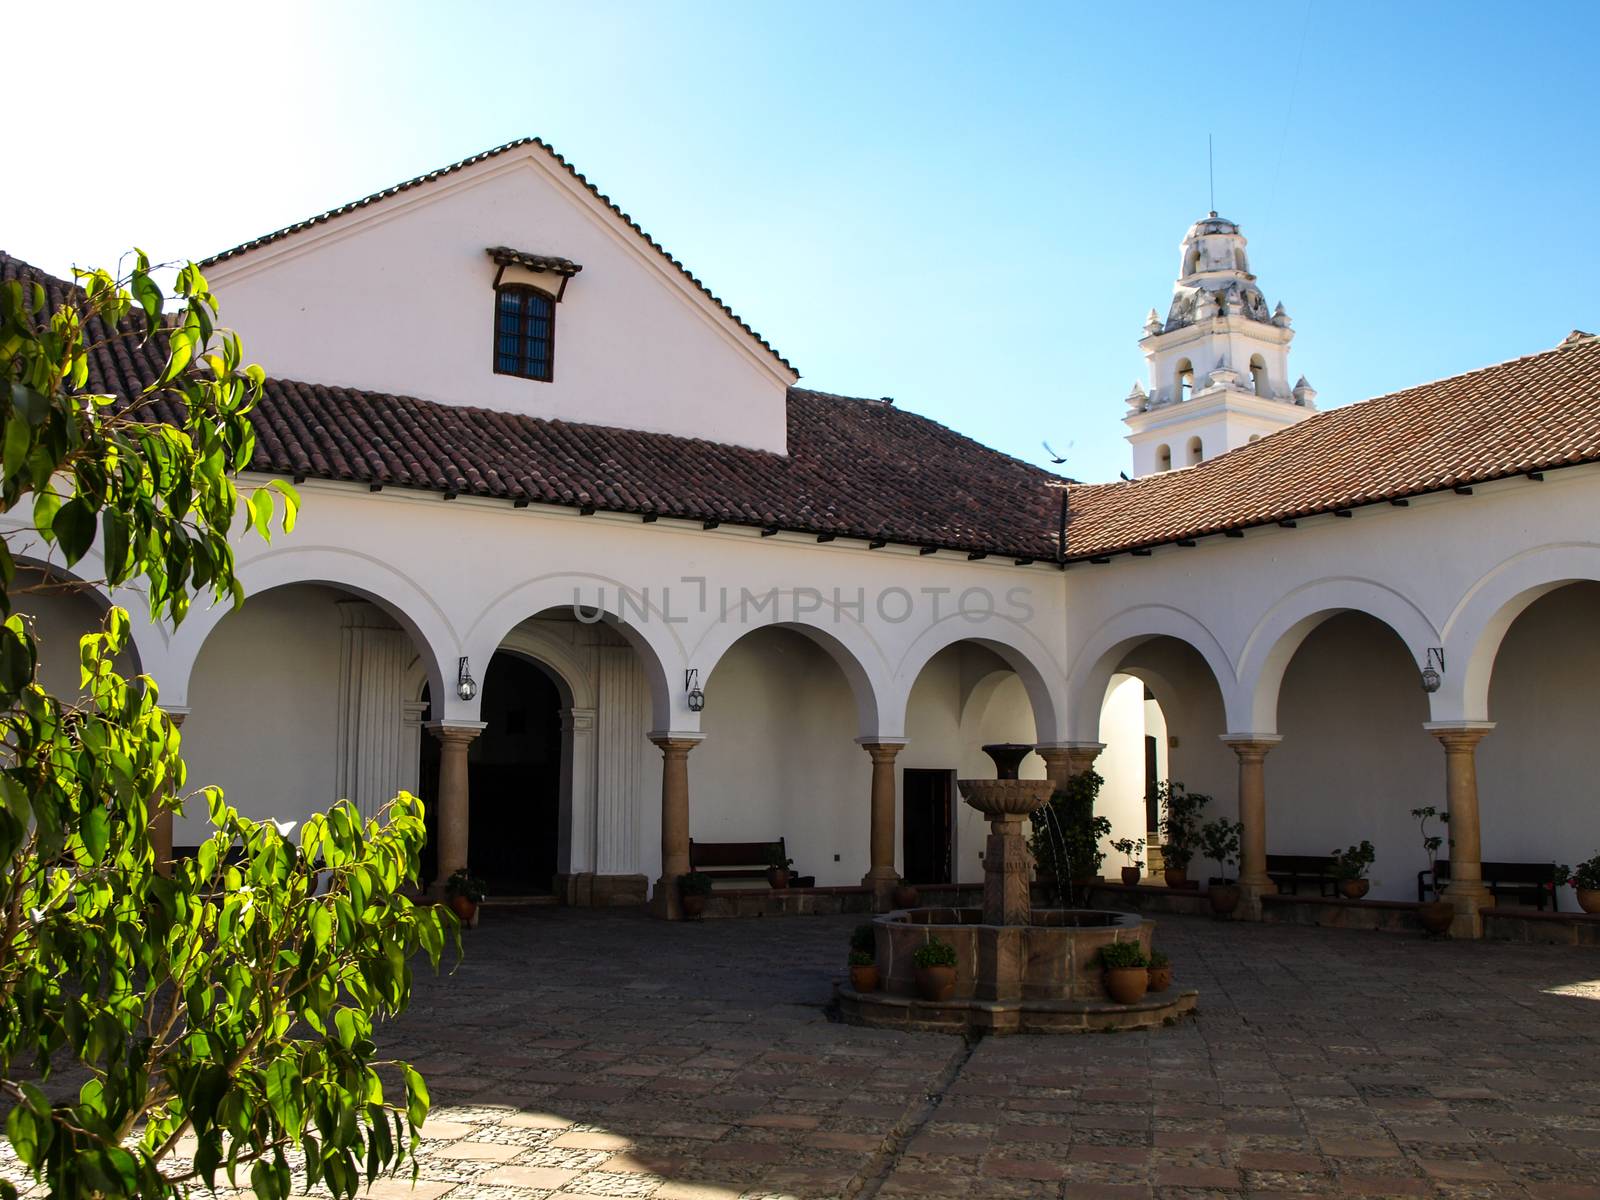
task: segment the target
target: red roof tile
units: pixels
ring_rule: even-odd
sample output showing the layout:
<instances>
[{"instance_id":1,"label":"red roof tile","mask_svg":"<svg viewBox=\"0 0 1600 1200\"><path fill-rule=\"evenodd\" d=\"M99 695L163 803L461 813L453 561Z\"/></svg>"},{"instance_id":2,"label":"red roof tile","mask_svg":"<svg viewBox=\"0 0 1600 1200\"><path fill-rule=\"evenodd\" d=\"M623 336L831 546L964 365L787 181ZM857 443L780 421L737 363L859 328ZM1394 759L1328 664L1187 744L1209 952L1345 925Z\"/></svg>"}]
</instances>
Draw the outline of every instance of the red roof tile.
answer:
<instances>
[{"instance_id":1,"label":"red roof tile","mask_svg":"<svg viewBox=\"0 0 1600 1200\"><path fill-rule=\"evenodd\" d=\"M1123 483L1074 487L1068 541L1070 558L1088 557L1318 514L1600 459L1600 338L1580 333L1554 349L1325 412L1197 466Z\"/></svg>"},{"instance_id":2,"label":"red roof tile","mask_svg":"<svg viewBox=\"0 0 1600 1200\"><path fill-rule=\"evenodd\" d=\"M793 388L788 393L788 455L781 455L697 439L524 416L359 390L270 378L252 418L258 440L252 468L265 472L757 527L1048 560L1056 555L1061 479L891 404ZM125 338L111 341L91 358L90 386L98 391L131 395L161 369L156 350ZM32 277L45 284L53 305L65 300L71 286L0 253L0 278Z\"/></svg>"}]
</instances>

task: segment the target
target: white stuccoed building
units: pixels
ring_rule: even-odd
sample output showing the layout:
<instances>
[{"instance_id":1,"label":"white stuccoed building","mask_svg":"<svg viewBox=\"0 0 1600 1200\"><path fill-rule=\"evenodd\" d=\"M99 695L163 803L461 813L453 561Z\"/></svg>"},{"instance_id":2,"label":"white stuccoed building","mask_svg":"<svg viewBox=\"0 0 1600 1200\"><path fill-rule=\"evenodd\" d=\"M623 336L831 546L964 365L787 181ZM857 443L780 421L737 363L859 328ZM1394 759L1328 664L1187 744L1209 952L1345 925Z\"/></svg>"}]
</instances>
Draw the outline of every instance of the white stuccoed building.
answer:
<instances>
[{"instance_id":1,"label":"white stuccoed building","mask_svg":"<svg viewBox=\"0 0 1600 1200\"><path fill-rule=\"evenodd\" d=\"M1113 836L1148 836L1150 786L1176 778L1245 822L1245 912L1274 917L1268 854L1319 854L1368 838L1378 847L1374 896L1414 900L1423 851L1408 810L1424 803L1451 807L1458 933L1482 931L1479 863L1573 861L1600 846L1587 749L1600 725L1600 340L1584 334L1532 356L1318 415L1309 386L1289 384L1289 321L1256 287L1237 226L1212 214L1189 230L1170 313L1145 329L1150 389L1129 399L1134 482L1072 485L889 403L809 392L778 352L545 144L524 139L218 254L204 265L226 318L270 375L248 485L287 475L305 503L293 537L238 543L243 609L194 611L175 634L137 621L137 663L180 715L193 782L220 784L249 813L295 818L347 795L369 813L402 786L422 793L435 826L425 869L435 881L467 862L501 895L550 893L569 903L650 903L668 917L695 844L783 841L807 882L781 908L870 905L901 875L930 888L980 880L983 825L955 799L954 778L992 773L981 744L1017 740L1040 747L1025 774L1101 768ZM83 595L35 605L53 686L75 686L75 635L97 612ZM96 386L133 387L135 363L97 359ZM27 513L3 518L26 559ZM199 826L181 819L173 843L193 842ZM1442 663L1436 691L1420 686L1428 663ZM4 278L41 275L4 257Z\"/></svg>"}]
</instances>

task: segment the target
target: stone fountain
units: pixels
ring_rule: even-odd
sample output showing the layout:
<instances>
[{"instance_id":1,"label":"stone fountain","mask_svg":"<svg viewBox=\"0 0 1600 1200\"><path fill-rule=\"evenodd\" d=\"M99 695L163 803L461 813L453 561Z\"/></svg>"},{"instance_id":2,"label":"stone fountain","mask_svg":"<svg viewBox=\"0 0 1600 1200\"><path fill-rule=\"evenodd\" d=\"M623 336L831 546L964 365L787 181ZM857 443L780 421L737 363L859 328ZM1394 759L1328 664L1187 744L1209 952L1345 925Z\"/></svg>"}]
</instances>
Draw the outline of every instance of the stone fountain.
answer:
<instances>
[{"instance_id":1,"label":"stone fountain","mask_svg":"<svg viewBox=\"0 0 1600 1200\"><path fill-rule=\"evenodd\" d=\"M882 990L867 994L839 987L841 1016L854 1023L958 1032L1057 1032L1145 1027L1165 1023L1194 1008L1197 992L1152 995L1136 1005L1116 1005L1105 998L1097 956L1102 945L1117 941L1138 941L1148 954L1154 924L1136 914L1099 910L1033 907L1031 892L1033 861L1022 823L1052 797L1053 781L1018 779L1019 767L1033 747L1008 743L982 747L995 764L997 778L957 780L963 800L988 820L981 907L925 907L891 912L875 919L876 955ZM917 999L913 954L918 947L936 938L955 947L958 983L950 999L934 1002Z\"/></svg>"}]
</instances>

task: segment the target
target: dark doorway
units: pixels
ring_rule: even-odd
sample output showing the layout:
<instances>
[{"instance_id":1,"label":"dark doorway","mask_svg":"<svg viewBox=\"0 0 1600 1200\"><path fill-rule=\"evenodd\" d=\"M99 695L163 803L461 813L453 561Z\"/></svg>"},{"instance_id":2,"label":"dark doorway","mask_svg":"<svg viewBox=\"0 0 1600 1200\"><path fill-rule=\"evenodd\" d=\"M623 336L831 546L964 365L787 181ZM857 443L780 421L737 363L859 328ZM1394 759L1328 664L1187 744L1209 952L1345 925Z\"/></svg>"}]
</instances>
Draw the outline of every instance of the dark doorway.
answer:
<instances>
[{"instance_id":1,"label":"dark doorway","mask_svg":"<svg viewBox=\"0 0 1600 1200\"><path fill-rule=\"evenodd\" d=\"M903 874L907 882L914 884L942 884L952 882L952 805L955 771L905 768L902 773L903 819Z\"/></svg>"},{"instance_id":2,"label":"dark doorway","mask_svg":"<svg viewBox=\"0 0 1600 1200\"><path fill-rule=\"evenodd\" d=\"M1159 828L1160 820L1159 805L1157 797L1158 781L1158 744L1155 736L1147 735L1144 739L1144 762L1146 822L1146 830L1155 830Z\"/></svg>"},{"instance_id":3,"label":"dark doorway","mask_svg":"<svg viewBox=\"0 0 1600 1200\"><path fill-rule=\"evenodd\" d=\"M469 749L469 867L494 897L548 894L553 887L558 851L562 736L560 725L561 696L553 680L530 661L502 652L493 657L484 677L480 718L486 725ZM439 753L437 740L425 734L420 773L421 794L427 806L428 843L421 858L424 880L437 874L435 843Z\"/></svg>"}]
</instances>

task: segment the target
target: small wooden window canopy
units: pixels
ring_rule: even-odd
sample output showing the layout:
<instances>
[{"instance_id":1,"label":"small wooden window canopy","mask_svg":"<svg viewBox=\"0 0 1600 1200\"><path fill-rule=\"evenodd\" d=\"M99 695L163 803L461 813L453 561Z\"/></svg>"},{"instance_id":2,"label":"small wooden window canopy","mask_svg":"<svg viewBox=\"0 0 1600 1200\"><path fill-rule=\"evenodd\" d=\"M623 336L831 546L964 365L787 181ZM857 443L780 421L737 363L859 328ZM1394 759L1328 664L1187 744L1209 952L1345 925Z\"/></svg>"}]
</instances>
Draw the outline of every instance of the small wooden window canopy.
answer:
<instances>
[{"instance_id":1,"label":"small wooden window canopy","mask_svg":"<svg viewBox=\"0 0 1600 1200\"><path fill-rule=\"evenodd\" d=\"M583 269L581 265L561 257L535 254L503 246L486 248L486 252L498 266L494 284L497 290L500 286L507 266L515 266L531 272L541 274L548 273L559 277L560 281L555 293L555 301L560 302L568 281Z\"/></svg>"}]
</instances>

